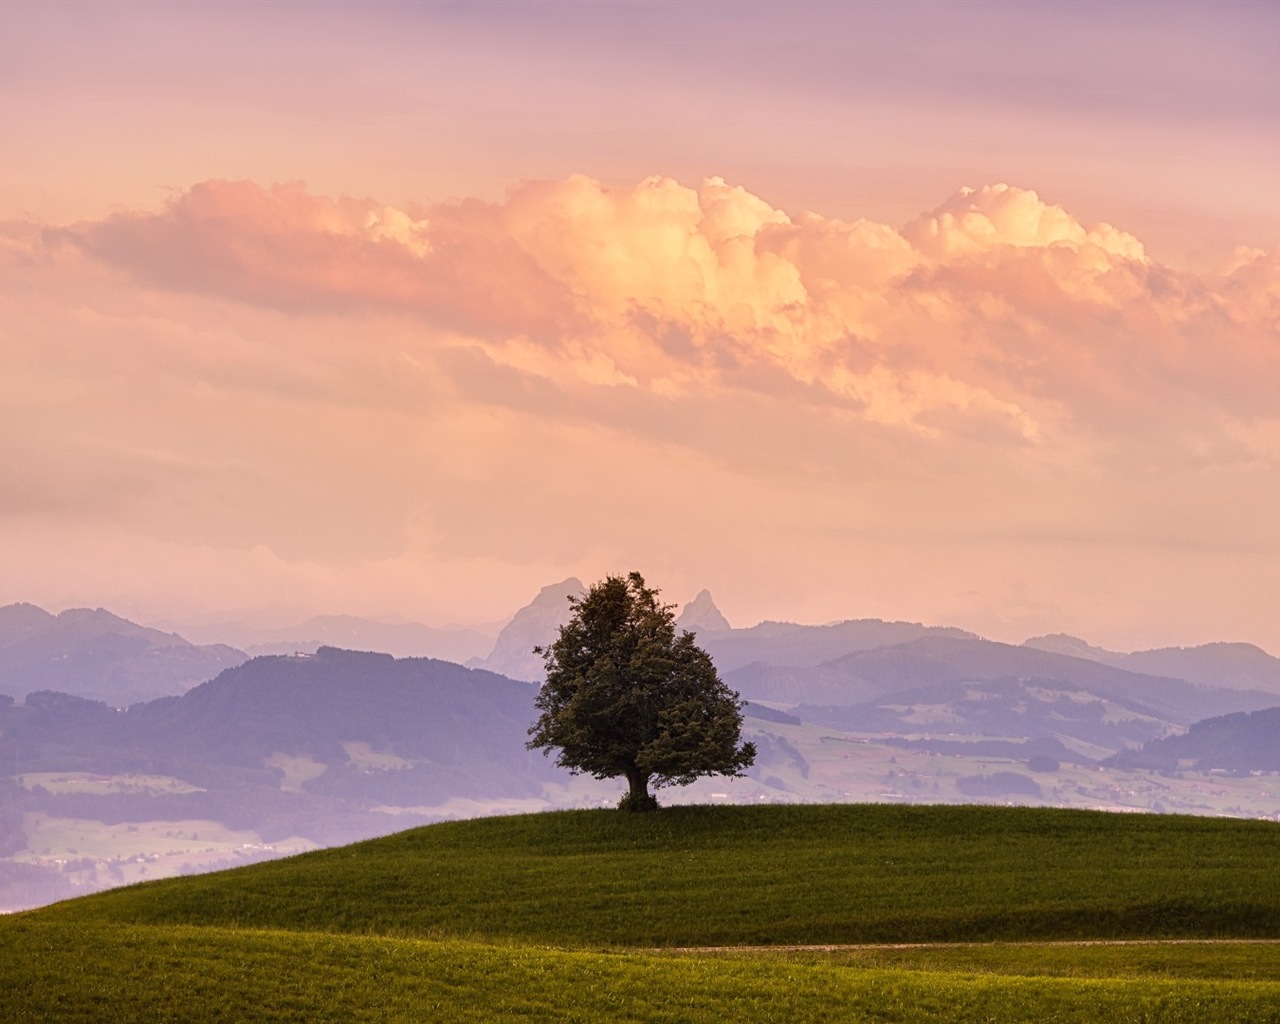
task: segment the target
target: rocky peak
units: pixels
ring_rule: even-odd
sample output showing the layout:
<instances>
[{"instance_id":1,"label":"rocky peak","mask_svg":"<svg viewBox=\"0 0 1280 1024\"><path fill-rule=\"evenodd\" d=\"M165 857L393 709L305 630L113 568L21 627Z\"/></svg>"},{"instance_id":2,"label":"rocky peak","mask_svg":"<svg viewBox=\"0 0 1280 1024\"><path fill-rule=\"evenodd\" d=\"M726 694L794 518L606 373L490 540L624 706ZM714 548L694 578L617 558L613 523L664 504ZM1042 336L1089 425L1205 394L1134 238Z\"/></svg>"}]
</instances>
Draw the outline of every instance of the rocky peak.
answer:
<instances>
[{"instance_id":1,"label":"rocky peak","mask_svg":"<svg viewBox=\"0 0 1280 1024\"><path fill-rule=\"evenodd\" d=\"M556 640L559 628L567 622L573 613L568 597L583 597L586 589L580 580L572 577L558 583L543 587L533 601L518 611L497 637L492 651L487 658L469 664L516 679L540 683L543 678L543 660L532 650L536 646L544 646Z\"/></svg>"},{"instance_id":2,"label":"rocky peak","mask_svg":"<svg viewBox=\"0 0 1280 1024\"><path fill-rule=\"evenodd\" d=\"M731 629L730 624L718 608L708 590L703 588L695 598L684 606L675 622L678 628L696 633L725 630Z\"/></svg>"}]
</instances>

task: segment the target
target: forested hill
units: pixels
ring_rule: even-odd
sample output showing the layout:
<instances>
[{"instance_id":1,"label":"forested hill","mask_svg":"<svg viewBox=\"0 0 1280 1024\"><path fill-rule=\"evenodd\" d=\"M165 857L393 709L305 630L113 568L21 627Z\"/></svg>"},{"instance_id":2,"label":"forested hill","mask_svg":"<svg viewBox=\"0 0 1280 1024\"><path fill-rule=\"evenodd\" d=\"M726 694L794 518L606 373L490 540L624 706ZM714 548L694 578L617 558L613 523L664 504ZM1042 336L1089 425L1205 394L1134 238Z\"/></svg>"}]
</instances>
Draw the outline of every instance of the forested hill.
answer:
<instances>
[{"instance_id":1,"label":"forested hill","mask_svg":"<svg viewBox=\"0 0 1280 1024\"><path fill-rule=\"evenodd\" d=\"M1152 768L1169 771L1183 768L1203 772L1218 770L1239 774L1280 771L1280 706L1248 713L1234 713L1197 722L1186 733L1150 742L1140 750L1124 751L1112 758L1110 763L1118 767Z\"/></svg>"},{"instance_id":2,"label":"forested hill","mask_svg":"<svg viewBox=\"0 0 1280 1024\"><path fill-rule=\"evenodd\" d=\"M234 668L184 694L118 710L104 704L47 691L29 695L25 704L0 704L0 758L21 773L85 771L107 775L128 772L175 777L199 787L199 791L165 796L46 794L47 810L60 816L107 820L206 818L257 828L268 819L287 819L287 832L325 841L372 833L368 821L330 827L339 816L369 813L380 805L423 808L454 798L520 797L540 794L542 780L560 776L548 760L525 749L526 730L534 718L534 686L433 659L395 659L387 655L322 648L315 655L261 657Z\"/></svg>"},{"instance_id":3,"label":"forested hill","mask_svg":"<svg viewBox=\"0 0 1280 1024\"><path fill-rule=\"evenodd\" d=\"M429 759L442 765L482 757L485 762L525 764L524 735L533 716L534 687L491 673L428 658L395 659L389 655L321 647L315 654L256 658L181 696L129 709L123 720L129 739L161 757L256 766L274 752L308 756L328 764L348 759L342 743L358 740L402 759Z\"/></svg>"}]
</instances>

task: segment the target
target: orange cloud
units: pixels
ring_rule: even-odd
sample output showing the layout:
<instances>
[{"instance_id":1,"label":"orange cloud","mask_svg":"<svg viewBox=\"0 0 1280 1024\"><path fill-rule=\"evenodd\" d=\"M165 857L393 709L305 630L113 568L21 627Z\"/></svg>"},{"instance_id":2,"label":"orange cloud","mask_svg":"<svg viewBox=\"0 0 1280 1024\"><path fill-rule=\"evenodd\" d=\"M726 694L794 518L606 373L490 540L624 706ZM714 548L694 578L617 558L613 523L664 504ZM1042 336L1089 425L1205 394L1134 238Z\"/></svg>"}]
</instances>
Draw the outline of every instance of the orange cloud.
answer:
<instances>
[{"instance_id":1,"label":"orange cloud","mask_svg":"<svg viewBox=\"0 0 1280 1024\"><path fill-rule=\"evenodd\" d=\"M153 285L232 298L291 311L355 311L369 309L398 309L428 314L439 322L464 329L543 330L553 328L568 309L567 298L527 254L514 245L489 204L471 203L439 208L429 223L370 201L313 196L298 183L263 188L248 182L210 181L191 187L159 215L121 214L100 222L77 225L62 236L77 241L85 250Z\"/></svg>"},{"instance_id":2,"label":"orange cloud","mask_svg":"<svg viewBox=\"0 0 1280 1024\"><path fill-rule=\"evenodd\" d=\"M159 214L131 213L73 226L59 235L154 287L194 291L295 312L407 314L439 333L429 351L468 344L524 381L543 380L548 394L594 387L633 387L670 399L728 387L777 391L782 380L863 420L931 437L952 430L1004 433L1009 439L1035 443L1062 431L1163 430L1168 409L1185 400L1215 404L1226 417L1237 382L1222 375L1273 372L1276 352L1260 341L1276 326L1275 254L1249 254L1220 279L1200 278L1153 264L1135 237L1107 224L1086 225L1033 192L1002 184L961 191L904 227L786 214L741 188L712 178L693 189L659 177L622 189L577 176L517 186L500 204L469 200L404 211L365 200L314 196L297 184L265 189L246 182L206 182L181 195ZM1247 403L1256 414L1280 410L1280 398L1255 393Z\"/></svg>"},{"instance_id":3,"label":"orange cloud","mask_svg":"<svg viewBox=\"0 0 1280 1024\"><path fill-rule=\"evenodd\" d=\"M1107 224L1085 228L1060 206L1044 203L1034 191L1020 189L1002 183L977 189L962 188L939 207L907 225L902 234L919 250L940 261L1006 248L1029 249L1059 247L1078 252L1095 248L1099 255L1120 257L1129 260L1146 261L1144 249L1136 238ZM1095 258L1099 266L1106 261Z\"/></svg>"}]
</instances>

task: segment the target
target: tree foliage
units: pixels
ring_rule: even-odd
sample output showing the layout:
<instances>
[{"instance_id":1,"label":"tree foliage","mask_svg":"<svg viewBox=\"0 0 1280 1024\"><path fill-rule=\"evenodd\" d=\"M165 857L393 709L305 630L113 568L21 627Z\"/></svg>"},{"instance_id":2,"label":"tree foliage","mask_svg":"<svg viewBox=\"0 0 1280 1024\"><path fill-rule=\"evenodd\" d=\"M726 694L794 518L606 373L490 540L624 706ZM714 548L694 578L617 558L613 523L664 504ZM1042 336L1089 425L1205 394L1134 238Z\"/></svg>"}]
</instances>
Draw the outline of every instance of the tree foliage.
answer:
<instances>
[{"instance_id":1,"label":"tree foliage","mask_svg":"<svg viewBox=\"0 0 1280 1024\"><path fill-rule=\"evenodd\" d=\"M584 597L570 600L575 612L554 643L534 650L545 658L546 680L535 702L542 714L530 731L529 748L558 748L557 765L602 779L624 777L630 786L620 805L633 811L657 807L648 786L685 785L705 775L738 775L755 760L754 745L740 742L743 701L720 680L710 656L696 645L693 633L676 631L672 606L659 604L657 591L648 587L639 572L608 577L593 586Z\"/></svg>"}]
</instances>

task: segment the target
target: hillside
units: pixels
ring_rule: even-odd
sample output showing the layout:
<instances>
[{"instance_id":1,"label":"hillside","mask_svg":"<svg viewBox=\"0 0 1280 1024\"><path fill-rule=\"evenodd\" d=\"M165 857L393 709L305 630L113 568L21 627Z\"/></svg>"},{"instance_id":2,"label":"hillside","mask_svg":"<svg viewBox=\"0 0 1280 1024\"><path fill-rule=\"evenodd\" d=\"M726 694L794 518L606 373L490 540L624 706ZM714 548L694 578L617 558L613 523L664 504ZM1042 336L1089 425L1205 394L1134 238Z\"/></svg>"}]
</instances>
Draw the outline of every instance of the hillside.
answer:
<instances>
[{"instance_id":1,"label":"hillside","mask_svg":"<svg viewBox=\"0 0 1280 1024\"><path fill-rule=\"evenodd\" d=\"M454 935L565 945L677 946L934 941L1280 934L1280 827L1269 823L1021 808L843 806L678 808L644 816L609 811L560 812L438 824L393 836L219 874L168 880L93 896L41 912L44 919L250 927L408 935Z\"/></svg>"},{"instance_id":2,"label":"hillside","mask_svg":"<svg viewBox=\"0 0 1280 1024\"><path fill-rule=\"evenodd\" d=\"M17 698L38 690L52 689L119 707L182 692L247 659L239 650L222 645L196 646L177 635L142 626L100 609L69 609L55 616L29 603L0 607L0 692Z\"/></svg>"},{"instance_id":3,"label":"hillside","mask_svg":"<svg viewBox=\"0 0 1280 1024\"><path fill-rule=\"evenodd\" d=\"M909 694L922 688L955 687L972 682L1018 682L1109 702L1130 712L1126 717L1156 723L1144 736L1140 730L1121 740L1136 744L1168 731L1157 723L1178 726L1227 711L1264 709L1275 702L1275 696L1262 692L1199 686L1180 679L1143 675L1088 659L973 638L929 635L902 643L854 652L817 665L769 665L756 663L726 673L727 681L749 699L822 707L864 705L889 698L891 695ZM1005 720L998 735L1035 736L1043 725L1030 716L1024 721ZM909 697L894 696L892 703L909 703Z\"/></svg>"},{"instance_id":4,"label":"hillside","mask_svg":"<svg viewBox=\"0 0 1280 1024\"><path fill-rule=\"evenodd\" d=\"M1141 750L1124 751L1110 760L1117 767L1156 769L1163 771L1226 772L1242 775L1280 771L1280 706L1250 713L1237 713L1208 719L1195 723L1186 733L1147 743Z\"/></svg>"},{"instance_id":5,"label":"hillside","mask_svg":"<svg viewBox=\"0 0 1280 1024\"><path fill-rule=\"evenodd\" d=\"M792 713L802 720L850 732L910 738L946 736L979 744L998 738L1012 742L1077 741L1081 749L1120 751L1177 731L1182 723L1165 713L1076 682L1050 678L999 678L953 681L911 689L893 691L878 699L855 705L797 705Z\"/></svg>"},{"instance_id":6,"label":"hillside","mask_svg":"<svg viewBox=\"0 0 1280 1024\"><path fill-rule=\"evenodd\" d=\"M445 662L323 649L312 656L257 657L183 694L116 711L105 704L54 692L33 693L23 705L0 704L0 758L25 777L83 772L107 778L127 773L160 781L122 788L38 786L26 800L27 809L58 817L101 821L205 819L262 831L265 837L302 836L324 844L393 830L397 820L377 807L420 808L453 799L538 795L543 780L560 777L548 761L523 749L535 691L528 685Z\"/></svg>"},{"instance_id":7,"label":"hillside","mask_svg":"<svg viewBox=\"0 0 1280 1024\"><path fill-rule=\"evenodd\" d=\"M1093 646L1078 638L1062 634L1029 638L1023 646L1089 659L1135 672L1183 679L1202 686L1261 691L1280 696L1280 660L1252 644L1218 642L1189 647L1173 647L1122 653L1109 651Z\"/></svg>"},{"instance_id":8,"label":"hillside","mask_svg":"<svg viewBox=\"0 0 1280 1024\"><path fill-rule=\"evenodd\" d=\"M750 664L806 667L819 665L852 653L906 643L928 636L974 639L974 635L963 630L947 627L927 627L918 623L892 622L876 619L862 619L814 626L769 621L747 628L708 631L697 635L699 644L711 654L720 672L727 673Z\"/></svg>"},{"instance_id":9,"label":"hillside","mask_svg":"<svg viewBox=\"0 0 1280 1024\"><path fill-rule=\"evenodd\" d=\"M0 910L40 905L67 893L212 868L380 835L427 821L552 808L609 806L617 800L618 783L571 776L523 746L534 715L532 686L445 662L323 649L313 656L256 658L185 694L117 711L104 704L46 690L29 695L22 705L0 699L0 763L15 766L19 779L0 788L0 849L13 868L0 875ZM847 704L763 703L751 686L744 731L759 753L744 779L712 778L663 794L663 801L752 804L890 801L916 804L990 802L1274 818L1280 807L1269 780L1158 776L1101 758L1184 729L1187 719L1124 696L1138 688L1158 697L1227 698L1229 708L1249 694L1210 691L1042 652L947 637L924 637L895 647L859 652L815 669L794 669L819 679L813 695L837 698L875 680L890 691L875 700ZM1018 676L1019 671L1080 672L1083 681ZM945 681L900 690L912 677Z\"/></svg>"},{"instance_id":10,"label":"hillside","mask_svg":"<svg viewBox=\"0 0 1280 1024\"><path fill-rule=\"evenodd\" d=\"M532 715L532 686L447 662L323 648L314 654L255 658L179 695L120 710L101 703L54 692L32 693L24 704L0 706L0 754L21 773L71 769L102 772L134 771L169 772L196 779L213 767L270 773L272 786L314 792L362 792L373 799L409 789L423 802L453 791L489 790L503 782L521 789L535 759L524 750L525 731ZM278 754L281 763L272 774L267 760Z\"/></svg>"},{"instance_id":11,"label":"hillside","mask_svg":"<svg viewBox=\"0 0 1280 1024\"><path fill-rule=\"evenodd\" d=\"M1280 945L1237 940L1276 940L1280 918L1280 828L1264 823L1020 809L845 807L681 808L636 817L610 812L568 812L436 825L379 840L217 874L145 884L0 919L0 1016L14 1020L190 1022L249 1020L296 1024L348 1020L417 1021L711 1024L728 1020L966 1024L976 1020L1070 1024L1225 1024L1273 1020L1280 997ZM1098 944L1119 937L1177 938L1174 945ZM802 945L772 954L746 946ZM911 946L827 944L906 942Z\"/></svg>"}]
</instances>

